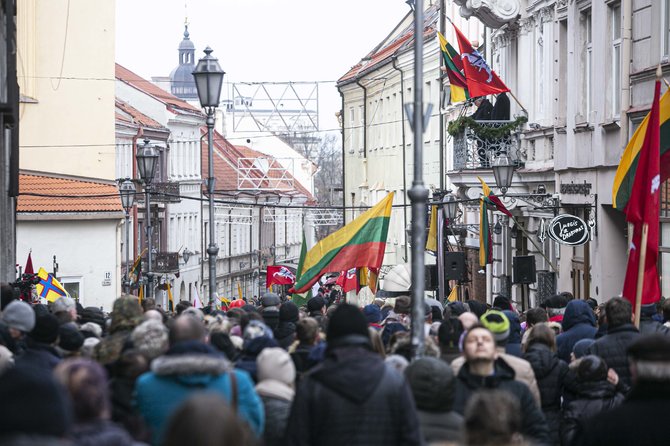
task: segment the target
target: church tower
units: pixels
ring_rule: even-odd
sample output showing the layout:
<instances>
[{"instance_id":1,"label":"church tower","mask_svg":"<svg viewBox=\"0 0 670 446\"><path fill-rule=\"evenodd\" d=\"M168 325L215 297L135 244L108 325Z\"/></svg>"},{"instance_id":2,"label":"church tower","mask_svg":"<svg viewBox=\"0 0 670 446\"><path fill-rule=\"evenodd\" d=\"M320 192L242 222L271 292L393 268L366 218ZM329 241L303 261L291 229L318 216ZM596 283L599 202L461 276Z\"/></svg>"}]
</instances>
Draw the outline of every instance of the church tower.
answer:
<instances>
[{"instance_id":1,"label":"church tower","mask_svg":"<svg viewBox=\"0 0 670 446\"><path fill-rule=\"evenodd\" d=\"M178 50L179 54L179 64L170 74L170 90L173 95L186 101L198 100L198 97L195 82L192 73L195 68L195 46L189 37L188 24L185 24L185 30Z\"/></svg>"}]
</instances>

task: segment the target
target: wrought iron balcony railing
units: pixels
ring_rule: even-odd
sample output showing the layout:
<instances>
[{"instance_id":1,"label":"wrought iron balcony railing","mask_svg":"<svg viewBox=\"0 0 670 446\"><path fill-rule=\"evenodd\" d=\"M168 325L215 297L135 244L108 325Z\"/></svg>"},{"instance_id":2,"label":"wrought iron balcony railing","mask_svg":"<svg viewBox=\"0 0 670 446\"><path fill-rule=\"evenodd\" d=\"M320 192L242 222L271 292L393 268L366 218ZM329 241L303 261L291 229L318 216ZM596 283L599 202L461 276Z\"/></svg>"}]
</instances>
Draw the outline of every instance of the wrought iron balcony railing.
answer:
<instances>
[{"instance_id":1,"label":"wrought iron balcony railing","mask_svg":"<svg viewBox=\"0 0 670 446\"><path fill-rule=\"evenodd\" d=\"M525 162L525 155L520 149L520 126L501 136L483 135L472 128L467 126L459 133L453 136L453 170L460 170L489 169L494 159L502 153L506 153L516 166L522 166ZM515 121L476 121L479 126L483 128L498 129L511 124Z\"/></svg>"}]
</instances>

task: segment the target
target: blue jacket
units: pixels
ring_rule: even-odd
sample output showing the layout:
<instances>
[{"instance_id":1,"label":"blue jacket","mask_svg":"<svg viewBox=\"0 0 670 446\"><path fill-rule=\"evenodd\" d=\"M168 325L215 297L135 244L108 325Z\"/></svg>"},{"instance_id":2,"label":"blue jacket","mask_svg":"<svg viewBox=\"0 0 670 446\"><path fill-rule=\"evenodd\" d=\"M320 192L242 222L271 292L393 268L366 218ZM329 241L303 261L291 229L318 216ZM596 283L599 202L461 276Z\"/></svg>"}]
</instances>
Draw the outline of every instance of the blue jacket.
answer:
<instances>
[{"instance_id":1,"label":"blue jacket","mask_svg":"<svg viewBox=\"0 0 670 446\"><path fill-rule=\"evenodd\" d=\"M165 355L155 359L151 366L152 370L138 377L136 388L136 403L140 412L152 431L152 444L160 444L170 416L187 398L198 392L210 392L217 393L230 403L231 399L231 389L230 374L235 373L237 384L237 411L242 418L248 422L252 430L259 436L263 432L264 422L263 404L256 392L251 378L247 372L234 369L226 359L215 352L210 346L197 342L184 342L175 345Z\"/></svg>"},{"instance_id":2,"label":"blue jacket","mask_svg":"<svg viewBox=\"0 0 670 446\"><path fill-rule=\"evenodd\" d=\"M594 339L597 330L595 316L589 305L584 300L573 300L568 303L565 311L562 324L563 332L556 339L558 357L563 360L569 363L572 350L575 343L582 339Z\"/></svg>"}]
</instances>

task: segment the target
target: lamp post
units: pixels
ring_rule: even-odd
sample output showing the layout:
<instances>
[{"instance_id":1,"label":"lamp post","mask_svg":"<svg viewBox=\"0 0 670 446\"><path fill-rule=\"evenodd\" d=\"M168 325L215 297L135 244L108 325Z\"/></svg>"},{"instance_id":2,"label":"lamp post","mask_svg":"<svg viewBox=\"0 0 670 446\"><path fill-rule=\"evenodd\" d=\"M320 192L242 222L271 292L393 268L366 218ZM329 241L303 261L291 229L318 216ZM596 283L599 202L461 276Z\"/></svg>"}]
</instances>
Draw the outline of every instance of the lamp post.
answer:
<instances>
[{"instance_id":1,"label":"lamp post","mask_svg":"<svg viewBox=\"0 0 670 446\"><path fill-rule=\"evenodd\" d=\"M214 207L214 201L215 179L213 173L213 131L215 122L214 113L219 104L222 85L225 73L220 66L217 59L211 56L212 49L208 46L204 51L206 56L201 58L192 74L195 80L198 95L201 106L206 112L206 123L208 131L208 175L209 215L209 244L207 250L209 257L209 305L214 304L216 297L216 260L219 249L215 242Z\"/></svg>"},{"instance_id":2,"label":"lamp post","mask_svg":"<svg viewBox=\"0 0 670 446\"><path fill-rule=\"evenodd\" d=\"M497 187L501 190L501 191L504 196L512 183L515 166L506 153L502 153L492 162L492 168Z\"/></svg>"},{"instance_id":3,"label":"lamp post","mask_svg":"<svg viewBox=\"0 0 670 446\"><path fill-rule=\"evenodd\" d=\"M150 203L150 188L155 175L155 171L159 155L157 149L151 144L149 139L145 138L142 146L138 146L136 156L139 174L144 184L145 200L146 237L147 241L147 273L146 297L153 297L152 257L152 233Z\"/></svg>"},{"instance_id":4,"label":"lamp post","mask_svg":"<svg viewBox=\"0 0 670 446\"><path fill-rule=\"evenodd\" d=\"M119 182L119 192L122 206L125 210L125 273L123 281L123 285L126 293L130 293L129 262L130 261L129 254L129 216L130 210L134 204L136 191L134 183L128 178Z\"/></svg>"}]
</instances>

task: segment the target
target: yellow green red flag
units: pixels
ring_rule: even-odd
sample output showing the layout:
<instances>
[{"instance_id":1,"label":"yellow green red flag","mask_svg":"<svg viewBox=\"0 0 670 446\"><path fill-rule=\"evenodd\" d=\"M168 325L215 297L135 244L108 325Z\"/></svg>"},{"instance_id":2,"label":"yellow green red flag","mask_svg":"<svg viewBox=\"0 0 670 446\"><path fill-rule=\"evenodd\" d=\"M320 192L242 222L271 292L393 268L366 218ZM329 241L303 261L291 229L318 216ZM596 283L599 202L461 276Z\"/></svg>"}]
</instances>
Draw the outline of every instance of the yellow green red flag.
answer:
<instances>
[{"instance_id":1,"label":"yellow green red flag","mask_svg":"<svg viewBox=\"0 0 670 446\"><path fill-rule=\"evenodd\" d=\"M339 230L320 241L311 249L306 254L300 277L290 292L295 293L302 293L307 291L324 273L346 271L352 268L366 267L380 269L383 260L394 194L392 191L384 199Z\"/></svg>"}]
</instances>

